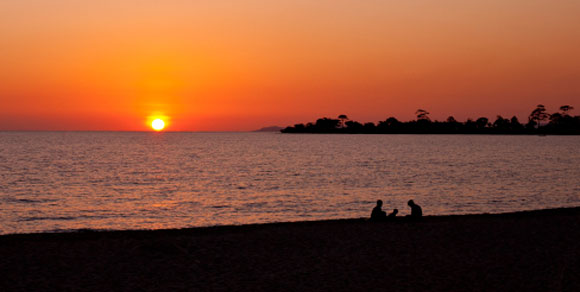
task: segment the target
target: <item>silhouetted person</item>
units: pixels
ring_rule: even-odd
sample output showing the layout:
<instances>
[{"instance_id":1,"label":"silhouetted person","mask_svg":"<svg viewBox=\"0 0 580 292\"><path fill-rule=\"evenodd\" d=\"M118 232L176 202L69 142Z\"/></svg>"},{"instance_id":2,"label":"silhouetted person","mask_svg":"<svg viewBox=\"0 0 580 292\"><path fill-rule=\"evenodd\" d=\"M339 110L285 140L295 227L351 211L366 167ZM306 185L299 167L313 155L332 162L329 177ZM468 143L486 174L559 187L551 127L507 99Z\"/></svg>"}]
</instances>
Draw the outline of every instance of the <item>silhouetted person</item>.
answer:
<instances>
[{"instance_id":1,"label":"silhouetted person","mask_svg":"<svg viewBox=\"0 0 580 292\"><path fill-rule=\"evenodd\" d=\"M409 216L413 218L417 218L417 219L422 217L422 210L420 206L416 204L415 203L413 200L409 200L408 202L408 206L411 207L411 213Z\"/></svg>"},{"instance_id":2,"label":"silhouetted person","mask_svg":"<svg viewBox=\"0 0 580 292\"><path fill-rule=\"evenodd\" d=\"M388 216L389 219L394 219L398 213L398 209L394 209Z\"/></svg>"},{"instance_id":3,"label":"silhouetted person","mask_svg":"<svg viewBox=\"0 0 580 292\"><path fill-rule=\"evenodd\" d=\"M373 221L384 221L386 218L386 212L382 211L382 207L383 203L382 200L377 200L377 204L373 209L372 211L370 220Z\"/></svg>"}]
</instances>

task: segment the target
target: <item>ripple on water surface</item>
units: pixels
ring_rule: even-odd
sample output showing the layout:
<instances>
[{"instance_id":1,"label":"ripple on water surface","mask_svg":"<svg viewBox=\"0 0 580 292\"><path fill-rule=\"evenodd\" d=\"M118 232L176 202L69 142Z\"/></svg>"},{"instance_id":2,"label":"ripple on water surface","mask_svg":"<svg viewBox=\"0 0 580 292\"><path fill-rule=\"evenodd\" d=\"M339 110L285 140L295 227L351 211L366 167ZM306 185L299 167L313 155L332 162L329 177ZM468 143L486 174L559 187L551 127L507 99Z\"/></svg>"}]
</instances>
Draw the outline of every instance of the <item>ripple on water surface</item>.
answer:
<instances>
[{"instance_id":1,"label":"ripple on water surface","mask_svg":"<svg viewBox=\"0 0 580 292\"><path fill-rule=\"evenodd\" d=\"M407 213L406 201L412 198L422 206L426 215L444 214L491 213L580 205L580 137L550 136L546 137L528 136L362 135L284 135L276 133L154 133L60 132L2 132L0 136L0 185L1 233L14 233L82 229L146 229L359 217L367 217L377 198L383 199L387 210L398 208L402 216Z\"/></svg>"}]
</instances>

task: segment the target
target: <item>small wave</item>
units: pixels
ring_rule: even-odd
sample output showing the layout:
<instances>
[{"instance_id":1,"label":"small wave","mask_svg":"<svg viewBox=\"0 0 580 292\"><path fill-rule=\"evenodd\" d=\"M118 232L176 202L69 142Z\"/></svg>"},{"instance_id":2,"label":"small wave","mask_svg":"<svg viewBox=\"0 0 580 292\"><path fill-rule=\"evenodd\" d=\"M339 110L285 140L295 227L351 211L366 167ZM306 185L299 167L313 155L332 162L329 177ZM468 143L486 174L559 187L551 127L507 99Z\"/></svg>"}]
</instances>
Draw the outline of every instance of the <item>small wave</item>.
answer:
<instances>
[{"instance_id":1,"label":"small wave","mask_svg":"<svg viewBox=\"0 0 580 292\"><path fill-rule=\"evenodd\" d=\"M215 206L210 206L210 208L217 209L221 209L231 207L227 205L217 205Z\"/></svg>"},{"instance_id":2,"label":"small wave","mask_svg":"<svg viewBox=\"0 0 580 292\"><path fill-rule=\"evenodd\" d=\"M12 198L6 200L13 203L40 203L53 202L57 200L52 199L26 199L28 198L19 199Z\"/></svg>"},{"instance_id":3,"label":"small wave","mask_svg":"<svg viewBox=\"0 0 580 292\"><path fill-rule=\"evenodd\" d=\"M25 221L23 222L31 221L35 221L54 220L73 220L79 217L63 216L61 217L28 217L20 219L19 221Z\"/></svg>"},{"instance_id":4,"label":"small wave","mask_svg":"<svg viewBox=\"0 0 580 292\"><path fill-rule=\"evenodd\" d=\"M34 203L43 202L40 200L24 199L23 199L17 199L13 200L15 202L30 203Z\"/></svg>"},{"instance_id":5,"label":"small wave","mask_svg":"<svg viewBox=\"0 0 580 292\"><path fill-rule=\"evenodd\" d=\"M67 221L81 219L98 219L107 218L104 216L88 216L82 215L84 216L65 216L47 217L43 216L27 217L19 219L18 221L22 222L39 221L56 220L54 221Z\"/></svg>"},{"instance_id":6,"label":"small wave","mask_svg":"<svg viewBox=\"0 0 580 292\"><path fill-rule=\"evenodd\" d=\"M55 229L47 230L39 233L86 233L99 232L112 231L115 229L97 229L84 228L80 229Z\"/></svg>"}]
</instances>

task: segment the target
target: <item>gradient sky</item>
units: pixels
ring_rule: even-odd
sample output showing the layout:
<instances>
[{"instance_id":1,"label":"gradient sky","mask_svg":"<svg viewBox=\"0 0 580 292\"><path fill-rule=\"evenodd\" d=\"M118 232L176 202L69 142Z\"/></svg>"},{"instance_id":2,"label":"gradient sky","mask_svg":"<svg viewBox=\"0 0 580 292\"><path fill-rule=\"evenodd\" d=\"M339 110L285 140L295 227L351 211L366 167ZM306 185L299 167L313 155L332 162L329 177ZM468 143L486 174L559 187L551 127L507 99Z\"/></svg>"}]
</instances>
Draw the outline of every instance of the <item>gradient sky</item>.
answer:
<instances>
[{"instance_id":1,"label":"gradient sky","mask_svg":"<svg viewBox=\"0 0 580 292\"><path fill-rule=\"evenodd\" d=\"M432 118L441 120L452 114L458 119L517 115L523 120L538 103L545 104L550 113L565 104L576 106L580 112L580 1L493 0L479 1L451 0L360 1L330 0L255 1L101 0L97 1L61 0L2 0L0 4L0 130L151 130L146 122L156 115L166 116L169 131L194 131L251 130L270 125L284 126L344 114L355 120L376 122L394 116L402 120L413 119L416 108L428 109Z\"/></svg>"}]
</instances>

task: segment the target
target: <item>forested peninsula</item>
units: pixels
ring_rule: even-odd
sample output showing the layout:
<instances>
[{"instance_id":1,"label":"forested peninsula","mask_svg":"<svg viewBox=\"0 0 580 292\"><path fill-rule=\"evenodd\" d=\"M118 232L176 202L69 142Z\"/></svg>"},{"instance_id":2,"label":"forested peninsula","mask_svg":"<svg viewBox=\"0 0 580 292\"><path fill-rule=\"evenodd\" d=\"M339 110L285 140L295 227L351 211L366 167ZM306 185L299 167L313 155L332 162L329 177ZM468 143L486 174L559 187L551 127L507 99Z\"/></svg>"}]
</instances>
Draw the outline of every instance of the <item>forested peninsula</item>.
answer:
<instances>
[{"instance_id":1,"label":"forested peninsula","mask_svg":"<svg viewBox=\"0 0 580 292\"><path fill-rule=\"evenodd\" d=\"M444 121L431 120L428 111L421 109L416 110L416 120L406 121L400 121L394 117L390 117L376 124L372 122L362 123L351 120L345 115L339 115L336 119L324 117L319 119L315 123L298 124L279 130L283 133L301 133L364 134L497 134L520 135L580 135L580 116L574 116L569 113L575 108L569 105L561 106L558 112L548 113L544 105L539 104L528 116L527 122L521 123L515 115L509 119L498 115L494 121L482 116L475 120L469 119L463 123L450 116Z\"/></svg>"}]
</instances>

